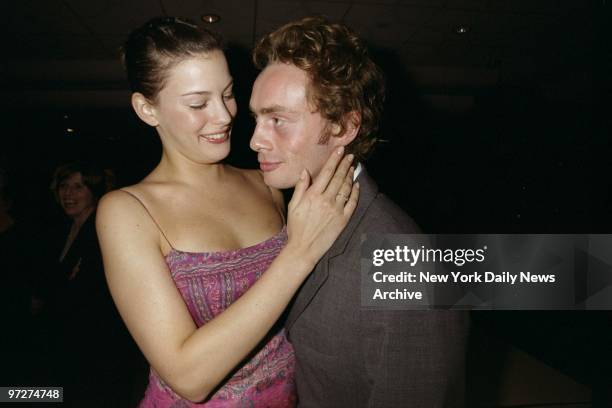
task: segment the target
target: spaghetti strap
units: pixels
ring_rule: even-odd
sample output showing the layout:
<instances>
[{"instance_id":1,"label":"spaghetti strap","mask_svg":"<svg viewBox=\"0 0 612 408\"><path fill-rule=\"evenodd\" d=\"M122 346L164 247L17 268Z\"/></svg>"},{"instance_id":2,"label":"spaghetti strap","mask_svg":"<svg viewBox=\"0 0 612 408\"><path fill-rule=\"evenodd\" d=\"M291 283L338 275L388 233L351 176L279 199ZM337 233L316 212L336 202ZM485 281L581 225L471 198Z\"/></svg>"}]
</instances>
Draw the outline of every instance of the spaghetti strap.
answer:
<instances>
[{"instance_id":1,"label":"spaghetti strap","mask_svg":"<svg viewBox=\"0 0 612 408\"><path fill-rule=\"evenodd\" d=\"M132 193L126 190L120 189L118 190L126 193L131 196L140 203L154 223L158 229L161 234L164 238L172 250L176 250L168 239L164 232L151 213L143 202L139 197Z\"/></svg>"}]
</instances>

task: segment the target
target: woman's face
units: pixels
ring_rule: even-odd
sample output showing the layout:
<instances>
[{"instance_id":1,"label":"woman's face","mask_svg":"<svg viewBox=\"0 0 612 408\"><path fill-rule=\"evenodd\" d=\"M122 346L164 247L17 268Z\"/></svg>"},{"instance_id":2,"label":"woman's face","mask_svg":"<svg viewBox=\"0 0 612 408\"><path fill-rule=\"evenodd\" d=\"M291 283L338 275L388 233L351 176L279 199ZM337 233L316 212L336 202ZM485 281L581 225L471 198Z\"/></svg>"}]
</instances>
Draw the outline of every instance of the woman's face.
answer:
<instances>
[{"instance_id":1,"label":"woman's face","mask_svg":"<svg viewBox=\"0 0 612 408\"><path fill-rule=\"evenodd\" d=\"M174 155L178 154L196 163L215 163L225 158L230 152L230 137L232 122L238 108L232 90L233 81L230 75L224 55L221 51L216 50L186 59L173 67L168 74L165 85L159 93L156 101L151 107L157 123L157 128L166 152Z\"/></svg>"},{"instance_id":2,"label":"woman's face","mask_svg":"<svg viewBox=\"0 0 612 408\"><path fill-rule=\"evenodd\" d=\"M58 195L62 208L69 217L73 219L77 219L95 207L95 199L90 189L83 182L82 176L80 172L78 172L71 175L60 182L58 188Z\"/></svg>"}]
</instances>

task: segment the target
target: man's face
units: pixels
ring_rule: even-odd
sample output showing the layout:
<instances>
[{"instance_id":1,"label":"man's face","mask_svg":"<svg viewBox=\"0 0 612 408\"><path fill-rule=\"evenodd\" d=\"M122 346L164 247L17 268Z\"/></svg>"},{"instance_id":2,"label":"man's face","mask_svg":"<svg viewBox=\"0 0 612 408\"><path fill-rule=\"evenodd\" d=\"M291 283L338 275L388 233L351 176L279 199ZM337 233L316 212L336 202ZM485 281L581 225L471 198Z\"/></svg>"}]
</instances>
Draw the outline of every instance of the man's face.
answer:
<instances>
[{"instance_id":1,"label":"man's face","mask_svg":"<svg viewBox=\"0 0 612 408\"><path fill-rule=\"evenodd\" d=\"M308 103L307 97L308 77L304 71L290 64L275 63L266 67L260 74L254 84L250 101L250 107L256 119L256 127L249 146L258 153L258 160L267 185L280 189L293 187L297 182L303 169L307 169L312 177L316 176L331 153L342 142L333 136L324 144L318 143L322 135L331 127L328 121Z\"/></svg>"}]
</instances>

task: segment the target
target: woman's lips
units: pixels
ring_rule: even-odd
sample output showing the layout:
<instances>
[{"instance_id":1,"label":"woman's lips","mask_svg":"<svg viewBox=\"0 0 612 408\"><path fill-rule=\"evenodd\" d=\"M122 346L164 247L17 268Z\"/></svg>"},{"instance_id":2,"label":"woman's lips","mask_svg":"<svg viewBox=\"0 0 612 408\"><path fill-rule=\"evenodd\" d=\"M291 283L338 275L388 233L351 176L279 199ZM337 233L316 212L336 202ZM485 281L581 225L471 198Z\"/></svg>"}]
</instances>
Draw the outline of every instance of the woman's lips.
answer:
<instances>
[{"instance_id":1,"label":"woman's lips","mask_svg":"<svg viewBox=\"0 0 612 408\"><path fill-rule=\"evenodd\" d=\"M229 131L224 131L226 132L221 132L213 134L204 135L200 135L200 138L205 140L206 142L216 144L225 143L229 138Z\"/></svg>"}]
</instances>

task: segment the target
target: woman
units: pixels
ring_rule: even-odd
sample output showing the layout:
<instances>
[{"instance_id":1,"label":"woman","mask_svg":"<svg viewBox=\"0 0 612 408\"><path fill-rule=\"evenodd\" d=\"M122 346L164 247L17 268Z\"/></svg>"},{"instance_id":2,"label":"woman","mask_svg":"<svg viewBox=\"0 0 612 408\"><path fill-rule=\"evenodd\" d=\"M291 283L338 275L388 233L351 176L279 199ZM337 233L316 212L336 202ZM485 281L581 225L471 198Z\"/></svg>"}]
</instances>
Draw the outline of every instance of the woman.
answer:
<instances>
[{"instance_id":1,"label":"woman","mask_svg":"<svg viewBox=\"0 0 612 408\"><path fill-rule=\"evenodd\" d=\"M53 252L57 264L52 279L54 283L50 301L54 312L65 320L67 315L72 320L89 319L88 315L92 310L99 311L99 301L92 300L92 296L97 296L105 291L105 286L102 262L95 230L95 211L99 198L107 191L104 174L101 169L82 163L75 162L60 166L55 171L51 187L56 199L66 216L68 222Z\"/></svg>"},{"instance_id":2,"label":"woman","mask_svg":"<svg viewBox=\"0 0 612 408\"><path fill-rule=\"evenodd\" d=\"M351 157L342 158L342 151L334 153L326 164L328 170L311 185L305 170L289 205L288 223L285 229L281 194L266 187L259 171L239 169L222 163L229 153L232 122L237 110L232 91L232 80L218 38L188 22L171 18L151 20L130 35L124 47L124 62L133 92L132 105L139 118L156 129L162 142L162 158L157 167L139 183L104 197L99 206L97 223L108 284L117 306L131 333L152 367L149 384L141 407L191 406L191 402L205 402L204 406L292 406L296 399L293 383L293 352L282 330L270 330L300 285L345 226L356 206L358 192L352 181Z\"/></svg>"},{"instance_id":3,"label":"woman","mask_svg":"<svg viewBox=\"0 0 612 408\"><path fill-rule=\"evenodd\" d=\"M76 162L60 166L55 172L51 188L68 221L66 230L58 242L54 252L56 267L45 281L47 288L46 316L53 341L52 358L57 360L50 364L58 382L64 385L68 402L83 403L91 401L111 401L113 394L100 392L112 387L116 390L129 380L125 375L125 363L134 358L130 350L131 342L114 306L105 281L101 256L95 229L95 210L99 199L108 189L106 174L99 168L83 163ZM92 349L97 351L92 355Z\"/></svg>"},{"instance_id":4,"label":"woman","mask_svg":"<svg viewBox=\"0 0 612 408\"><path fill-rule=\"evenodd\" d=\"M70 221L70 226L61 250L58 255L58 260L64 270L66 281L74 281L79 273L83 262L88 263L99 272L103 271L95 232L95 218L94 213L98 200L106 191L106 185L103 171L81 163L71 163L61 166L56 169L51 187L53 191L57 201Z\"/></svg>"}]
</instances>

